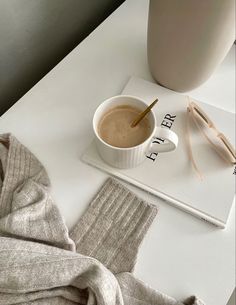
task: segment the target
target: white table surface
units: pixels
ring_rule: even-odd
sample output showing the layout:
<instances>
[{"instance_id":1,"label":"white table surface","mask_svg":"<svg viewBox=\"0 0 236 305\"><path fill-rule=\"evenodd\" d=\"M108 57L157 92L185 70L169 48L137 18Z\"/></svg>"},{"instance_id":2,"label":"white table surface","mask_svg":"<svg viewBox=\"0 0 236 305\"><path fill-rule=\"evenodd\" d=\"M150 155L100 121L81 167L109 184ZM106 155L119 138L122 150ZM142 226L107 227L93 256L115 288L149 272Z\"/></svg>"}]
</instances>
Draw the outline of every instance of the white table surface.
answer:
<instances>
[{"instance_id":1,"label":"white table surface","mask_svg":"<svg viewBox=\"0 0 236 305\"><path fill-rule=\"evenodd\" d=\"M46 168L52 182L52 193L70 229L86 209L91 199L108 176L104 173L81 162L79 157L92 139L91 119L96 108L105 98L119 94L131 75L135 75L148 80L152 80L147 64L146 51L146 37L148 4L148 0L128 0L81 43L61 62L0 118L0 132L12 132L39 158ZM209 305L225 305L233 290L235 283L235 241L235 218L234 207L226 230L220 230L177 209L146 193L132 187L133 190L147 200L159 206L159 213L141 247L135 273L141 279L153 287L178 299L194 294L198 295ZM235 92L234 46L225 60L205 84L190 93L194 97L234 112ZM219 188L224 186L219 180Z\"/></svg>"}]
</instances>

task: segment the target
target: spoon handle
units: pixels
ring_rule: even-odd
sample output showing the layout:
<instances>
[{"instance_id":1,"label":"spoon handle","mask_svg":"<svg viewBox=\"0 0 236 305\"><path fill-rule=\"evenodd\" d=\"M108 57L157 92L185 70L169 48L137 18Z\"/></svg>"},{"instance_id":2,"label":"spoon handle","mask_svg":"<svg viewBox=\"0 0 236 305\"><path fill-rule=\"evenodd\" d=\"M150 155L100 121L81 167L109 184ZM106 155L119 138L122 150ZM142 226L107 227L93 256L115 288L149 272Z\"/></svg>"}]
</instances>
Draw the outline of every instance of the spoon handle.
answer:
<instances>
[{"instance_id":1,"label":"spoon handle","mask_svg":"<svg viewBox=\"0 0 236 305\"><path fill-rule=\"evenodd\" d=\"M135 127L146 115L155 105L158 101L158 98L154 100L144 111L140 113L136 119L133 119L135 120L131 123L131 127Z\"/></svg>"}]
</instances>

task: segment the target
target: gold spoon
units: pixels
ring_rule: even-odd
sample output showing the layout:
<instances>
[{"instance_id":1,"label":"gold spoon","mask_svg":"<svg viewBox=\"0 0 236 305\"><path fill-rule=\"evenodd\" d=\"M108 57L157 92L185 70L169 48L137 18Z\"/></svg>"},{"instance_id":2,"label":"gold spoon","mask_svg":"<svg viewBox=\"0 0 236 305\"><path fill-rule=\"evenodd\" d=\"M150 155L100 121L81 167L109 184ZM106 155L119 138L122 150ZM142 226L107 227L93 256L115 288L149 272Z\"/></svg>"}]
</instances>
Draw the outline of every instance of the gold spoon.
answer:
<instances>
[{"instance_id":1,"label":"gold spoon","mask_svg":"<svg viewBox=\"0 0 236 305\"><path fill-rule=\"evenodd\" d=\"M144 111L140 113L136 119L135 118L131 124L131 127L135 127L146 115L155 105L158 101L158 98L154 100Z\"/></svg>"}]
</instances>

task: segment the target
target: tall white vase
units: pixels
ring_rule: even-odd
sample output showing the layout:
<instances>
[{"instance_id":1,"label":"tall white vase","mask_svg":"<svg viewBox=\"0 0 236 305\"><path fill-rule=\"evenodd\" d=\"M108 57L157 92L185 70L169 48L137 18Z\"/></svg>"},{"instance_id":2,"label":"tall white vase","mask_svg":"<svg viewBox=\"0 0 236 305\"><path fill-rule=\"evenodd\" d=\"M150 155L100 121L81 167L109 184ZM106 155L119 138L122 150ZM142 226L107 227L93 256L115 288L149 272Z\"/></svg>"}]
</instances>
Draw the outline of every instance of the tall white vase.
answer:
<instances>
[{"instance_id":1,"label":"tall white vase","mask_svg":"<svg viewBox=\"0 0 236 305\"><path fill-rule=\"evenodd\" d=\"M156 81L162 85L171 89L182 92L191 90L197 87L207 80L226 55L231 47L235 39L235 0L150 0L149 9L148 32L148 60L151 72Z\"/></svg>"}]
</instances>

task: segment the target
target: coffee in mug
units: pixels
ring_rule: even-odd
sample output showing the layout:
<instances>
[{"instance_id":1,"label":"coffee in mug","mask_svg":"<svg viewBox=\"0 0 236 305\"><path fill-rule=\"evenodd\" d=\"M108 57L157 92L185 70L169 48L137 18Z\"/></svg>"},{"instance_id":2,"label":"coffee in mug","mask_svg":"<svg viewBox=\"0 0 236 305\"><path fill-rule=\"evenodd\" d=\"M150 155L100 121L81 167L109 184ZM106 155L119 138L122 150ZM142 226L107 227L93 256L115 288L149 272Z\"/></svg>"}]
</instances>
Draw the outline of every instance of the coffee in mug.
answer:
<instances>
[{"instance_id":1,"label":"coffee in mug","mask_svg":"<svg viewBox=\"0 0 236 305\"><path fill-rule=\"evenodd\" d=\"M100 156L103 160L111 166L118 168L126 169L134 167L140 164L146 159L146 155L152 153L162 153L175 150L178 144L178 136L168 128L163 128L156 125L156 118L152 109L135 127L131 127L131 123L136 119L139 114L147 108L147 104L141 99L134 96L126 95L120 95L109 98L99 105L93 117L93 127L97 149ZM152 141L153 136L154 137L162 139L161 145L156 141Z\"/></svg>"},{"instance_id":2,"label":"coffee in mug","mask_svg":"<svg viewBox=\"0 0 236 305\"><path fill-rule=\"evenodd\" d=\"M132 123L142 111L142 110L132 106L126 105L120 105L113 108L106 112L101 119L98 125L98 133L101 138L107 143L113 146L123 148L133 147L138 145L144 142L150 135L152 130L151 125L147 117L143 118L135 127L131 127Z\"/></svg>"}]
</instances>

